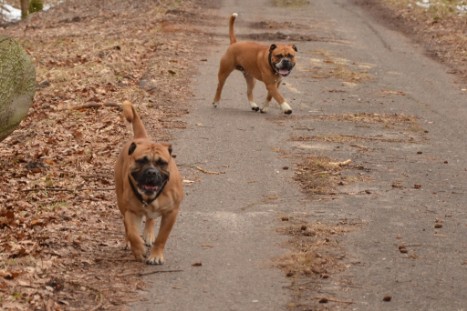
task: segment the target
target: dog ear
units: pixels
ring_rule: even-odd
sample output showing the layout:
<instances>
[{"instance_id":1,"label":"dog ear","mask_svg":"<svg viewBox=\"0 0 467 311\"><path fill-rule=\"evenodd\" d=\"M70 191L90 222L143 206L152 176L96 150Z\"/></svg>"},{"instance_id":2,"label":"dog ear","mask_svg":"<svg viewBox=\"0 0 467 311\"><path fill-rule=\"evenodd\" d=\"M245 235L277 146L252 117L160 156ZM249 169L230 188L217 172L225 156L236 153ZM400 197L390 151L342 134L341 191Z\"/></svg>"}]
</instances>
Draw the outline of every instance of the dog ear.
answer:
<instances>
[{"instance_id":1,"label":"dog ear","mask_svg":"<svg viewBox=\"0 0 467 311\"><path fill-rule=\"evenodd\" d=\"M163 146L167 147L168 150L170 155L172 155L172 153L173 149L171 144L169 143L162 143Z\"/></svg>"},{"instance_id":2,"label":"dog ear","mask_svg":"<svg viewBox=\"0 0 467 311\"><path fill-rule=\"evenodd\" d=\"M297 52L298 52L298 50L295 44L291 46L293 47L292 48Z\"/></svg>"},{"instance_id":3,"label":"dog ear","mask_svg":"<svg viewBox=\"0 0 467 311\"><path fill-rule=\"evenodd\" d=\"M270 48L269 49L270 52L277 48L277 45L275 44L271 44Z\"/></svg>"},{"instance_id":4,"label":"dog ear","mask_svg":"<svg viewBox=\"0 0 467 311\"><path fill-rule=\"evenodd\" d=\"M134 142L132 142L128 150L128 155L131 155L135 150L137 146Z\"/></svg>"}]
</instances>

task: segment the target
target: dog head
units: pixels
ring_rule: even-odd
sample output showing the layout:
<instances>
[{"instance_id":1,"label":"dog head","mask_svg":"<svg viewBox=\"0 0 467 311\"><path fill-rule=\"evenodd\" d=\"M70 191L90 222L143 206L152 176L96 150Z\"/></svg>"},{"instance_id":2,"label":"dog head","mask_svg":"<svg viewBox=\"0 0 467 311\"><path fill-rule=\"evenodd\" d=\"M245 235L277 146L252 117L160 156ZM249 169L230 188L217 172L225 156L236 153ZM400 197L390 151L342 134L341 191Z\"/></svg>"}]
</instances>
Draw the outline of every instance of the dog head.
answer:
<instances>
[{"instance_id":1,"label":"dog head","mask_svg":"<svg viewBox=\"0 0 467 311\"><path fill-rule=\"evenodd\" d=\"M155 143L148 142L147 140L135 140L130 145L128 149L128 155L130 159L130 171L129 175L130 181L135 187L139 194L148 199L152 199L158 196L163 190L170 177L169 166L170 161L172 161L172 152L171 145L167 144Z\"/></svg>"},{"instance_id":2,"label":"dog head","mask_svg":"<svg viewBox=\"0 0 467 311\"><path fill-rule=\"evenodd\" d=\"M281 76L285 77L289 75L295 65L295 55L297 51L297 47L294 45L285 45L279 44L281 45L272 44L269 49L269 58L270 64L274 71Z\"/></svg>"}]
</instances>

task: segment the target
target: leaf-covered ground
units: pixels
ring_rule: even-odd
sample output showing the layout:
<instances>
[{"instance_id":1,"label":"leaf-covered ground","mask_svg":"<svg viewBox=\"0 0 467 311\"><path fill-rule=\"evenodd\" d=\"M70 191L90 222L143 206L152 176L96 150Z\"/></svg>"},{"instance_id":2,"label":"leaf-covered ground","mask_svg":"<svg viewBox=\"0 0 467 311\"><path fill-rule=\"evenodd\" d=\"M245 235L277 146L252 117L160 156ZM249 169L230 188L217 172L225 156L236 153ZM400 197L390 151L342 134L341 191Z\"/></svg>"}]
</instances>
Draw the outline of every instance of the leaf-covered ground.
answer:
<instances>
[{"instance_id":1,"label":"leaf-covered ground","mask_svg":"<svg viewBox=\"0 0 467 311\"><path fill-rule=\"evenodd\" d=\"M135 261L130 251L124 249L122 221L115 200L113 176L113 168L120 146L131 137L130 127L125 124L118 106L123 100L130 100L137 106L152 136L162 141L170 139L168 129L185 126L175 118L187 112L190 70L193 70L193 46L201 36L191 36L194 29L191 25L201 14L191 1L111 0L107 1L69 0L46 12L32 15L25 21L5 28L3 32L18 39L34 60L36 66L38 87L33 106L28 116L14 133L0 144L0 305L7 310L65 310L122 309L127 302L137 298L134 291L145 288L140 275L151 269Z\"/></svg>"}]
</instances>

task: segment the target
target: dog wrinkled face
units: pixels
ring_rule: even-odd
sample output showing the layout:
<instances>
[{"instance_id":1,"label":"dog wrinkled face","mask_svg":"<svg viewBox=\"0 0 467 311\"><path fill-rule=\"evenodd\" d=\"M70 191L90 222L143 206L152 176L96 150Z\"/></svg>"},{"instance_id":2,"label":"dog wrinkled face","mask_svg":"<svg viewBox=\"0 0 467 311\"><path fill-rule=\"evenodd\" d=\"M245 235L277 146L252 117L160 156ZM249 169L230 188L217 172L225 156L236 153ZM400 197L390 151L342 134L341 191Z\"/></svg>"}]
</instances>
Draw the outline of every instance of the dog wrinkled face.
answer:
<instances>
[{"instance_id":1,"label":"dog wrinkled face","mask_svg":"<svg viewBox=\"0 0 467 311\"><path fill-rule=\"evenodd\" d=\"M131 158L134 162L131 167L130 176L140 194L152 198L158 195L168 181L170 176L168 169L169 162L171 161L171 149L169 145L159 144L140 144L132 143L128 151Z\"/></svg>"},{"instance_id":2,"label":"dog wrinkled face","mask_svg":"<svg viewBox=\"0 0 467 311\"><path fill-rule=\"evenodd\" d=\"M295 65L295 56L297 49L295 45L289 46L291 45L280 45L272 44L270 47L271 58L271 62L274 69L277 73L283 77L285 77L289 75Z\"/></svg>"}]
</instances>

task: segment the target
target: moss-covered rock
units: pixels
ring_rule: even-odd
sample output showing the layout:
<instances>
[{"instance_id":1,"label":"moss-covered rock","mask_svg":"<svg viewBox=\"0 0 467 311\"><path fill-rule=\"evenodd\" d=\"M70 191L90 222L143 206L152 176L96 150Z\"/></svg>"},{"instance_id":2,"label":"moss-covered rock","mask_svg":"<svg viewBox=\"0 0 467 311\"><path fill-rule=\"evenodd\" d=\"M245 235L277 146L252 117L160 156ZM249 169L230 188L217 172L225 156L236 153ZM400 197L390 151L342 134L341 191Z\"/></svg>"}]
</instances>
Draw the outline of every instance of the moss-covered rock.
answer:
<instances>
[{"instance_id":1,"label":"moss-covered rock","mask_svg":"<svg viewBox=\"0 0 467 311\"><path fill-rule=\"evenodd\" d=\"M33 101L35 90L35 68L30 58L27 54L17 42L11 38L0 36L0 141L7 137L19 124L23 118L27 115L29 109Z\"/></svg>"}]
</instances>

